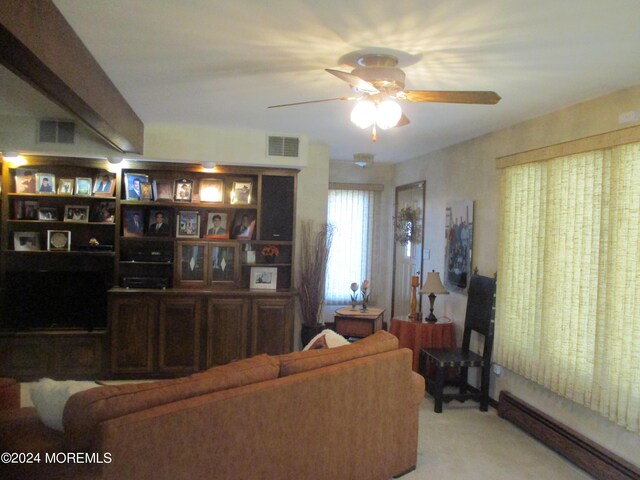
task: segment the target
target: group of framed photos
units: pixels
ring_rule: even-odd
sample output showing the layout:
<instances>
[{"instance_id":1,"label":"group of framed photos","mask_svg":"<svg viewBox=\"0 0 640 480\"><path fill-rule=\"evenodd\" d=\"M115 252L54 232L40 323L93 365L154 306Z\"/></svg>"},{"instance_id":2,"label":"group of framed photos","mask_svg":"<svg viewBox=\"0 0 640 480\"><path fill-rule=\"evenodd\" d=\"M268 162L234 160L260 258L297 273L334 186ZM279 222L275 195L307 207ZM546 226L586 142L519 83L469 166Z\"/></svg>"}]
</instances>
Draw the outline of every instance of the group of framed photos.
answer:
<instances>
[{"instance_id":1,"label":"group of framed photos","mask_svg":"<svg viewBox=\"0 0 640 480\"><path fill-rule=\"evenodd\" d=\"M56 180L56 175L52 173L40 172L25 168L25 169L15 169L15 192L21 194L77 195L80 196L99 196L114 197L116 179L115 174L106 171L98 173L94 178L86 177L62 178Z\"/></svg>"},{"instance_id":2,"label":"group of framed photos","mask_svg":"<svg viewBox=\"0 0 640 480\"><path fill-rule=\"evenodd\" d=\"M224 180L216 178L204 178L197 181L197 192L195 191L196 181L192 179L183 178L172 181L168 180L150 180L148 175L140 173L124 173L125 190L125 200L155 201L162 200L187 203L194 202L223 203L225 198ZM253 185L251 180L233 181L229 194L230 204L247 205L251 204Z\"/></svg>"},{"instance_id":3,"label":"group of framed photos","mask_svg":"<svg viewBox=\"0 0 640 480\"><path fill-rule=\"evenodd\" d=\"M13 235L15 251L40 251L41 249L39 232L14 232ZM47 230L47 251L70 251L71 243L71 231L61 230Z\"/></svg>"},{"instance_id":4,"label":"group of framed photos","mask_svg":"<svg viewBox=\"0 0 640 480\"><path fill-rule=\"evenodd\" d=\"M60 218L58 208L51 206L40 206L39 201L23 200L13 200L13 218L17 220L58 221L86 223L90 222L103 223L114 223L115 219L115 201L102 201L90 206L88 205L65 205L62 218Z\"/></svg>"},{"instance_id":5,"label":"group of framed photos","mask_svg":"<svg viewBox=\"0 0 640 480\"><path fill-rule=\"evenodd\" d=\"M156 208L146 209L138 207L126 206L123 210L123 237L141 237L145 236L168 237L175 235L176 238L195 239L203 238L225 240L230 239L251 240L253 236L256 222L256 210L237 210L234 215L224 211L209 211L201 220L201 212L196 210L179 210L174 220L172 208ZM206 222L205 229L200 225Z\"/></svg>"}]
</instances>

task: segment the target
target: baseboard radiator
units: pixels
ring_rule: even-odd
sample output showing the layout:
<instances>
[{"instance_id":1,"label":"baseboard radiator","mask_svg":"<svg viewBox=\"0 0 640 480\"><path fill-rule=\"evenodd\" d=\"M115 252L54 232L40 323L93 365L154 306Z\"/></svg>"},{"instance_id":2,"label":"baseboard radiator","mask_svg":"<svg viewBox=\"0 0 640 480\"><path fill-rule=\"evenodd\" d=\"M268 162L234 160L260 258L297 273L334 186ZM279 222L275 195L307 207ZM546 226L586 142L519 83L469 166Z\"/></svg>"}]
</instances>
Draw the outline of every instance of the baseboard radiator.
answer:
<instances>
[{"instance_id":1,"label":"baseboard radiator","mask_svg":"<svg viewBox=\"0 0 640 480\"><path fill-rule=\"evenodd\" d=\"M509 392L503 390L500 394L498 410L499 416L511 422L549 447L559 453L597 479L610 480L640 480L640 469L604 448L514 396Z\"/></svg>"}]
</instances>

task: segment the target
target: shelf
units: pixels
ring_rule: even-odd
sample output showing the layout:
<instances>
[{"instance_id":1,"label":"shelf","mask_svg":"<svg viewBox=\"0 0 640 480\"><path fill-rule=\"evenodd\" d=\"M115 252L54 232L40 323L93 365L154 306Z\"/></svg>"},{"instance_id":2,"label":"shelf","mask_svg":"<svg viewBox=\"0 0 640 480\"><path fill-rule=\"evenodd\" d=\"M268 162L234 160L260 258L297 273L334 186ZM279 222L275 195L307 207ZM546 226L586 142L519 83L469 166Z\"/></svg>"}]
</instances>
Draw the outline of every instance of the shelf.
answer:
<instances>
[{"instance_id":1,"label":"shelf","mask_svg":"<svg viewBox=\"0 0 640 480\"><path fill-rule=\"evenodd\" d=\"M127 237L121 236L119 241L133 241L154 242L172 242L177 239L174 237L164 237L154 236L148 235L150 236L134 237Z\"/></svg>"},{"instance_id":2,"label":"shelf","mask_svg":"<svg viewBox=\"0 0 640 480\"><path fill-rule=\"evenodd\" d=\"M31 224L54 225L66 225L64 226L73 225L79 225L102 226L115 226L115 223L101 222L78 222L54 220L7 220L7 223L26 224Z\"/></svg>"},{"instance_id":3,"label":"shelf","mask_svg":"<svg viewBox=\"0 0 640 480\"><path fill-rule=\"evenodd\" d=\"M50 251L46 250L28 251L4 250L3 249L3 254L29 255L41 255L45 254L50 255L65 255L88 256L102 256L111 257L115 256L115 251L81 251L77 250L67 251Z\"/></svg>"},{"instance_id":4,"label":"shelf","mask_svg":"<svg viewBox=\"0 0 640 480\"><path fill-rule=\"evenodd\" d=\"M230 209L246 209L257 210L257 205L253 204L245 205L221 203L222 202L178 202L166 200L152 201L126 200L121 200L120 204L124 206L159 206L177 208L185 208Z\"/></svg>"},{"instance_id":5,"label":"shelf","mask_svg":"<svg viewBox=\"0 0 640 480\"><path fill-rule=\"evenodd\" d=\"M256 263L250 264L246 263L242 263L241 266L244 267L291 267L291 263Z\"/></svg>"},{"instance_id":6,"label":"shelf","mask_svg":"<svg viewBox=\"0 0 640 480\"><path fill-rule=\"evenodd\" d=\"M148 261L139 261L131 260L129 261L120 261L119 263L122 265L173 265L173 261L160 262Z\"/></svg>"},{"instance_id":7,"label":"shelf","mask_svg":"<svg viewBox=\"0 0 640 480\"><path fill-rule=\"evenodd\" d=\"M78 200L79 199L85 200L89 199L94 200L111 201L115 201L116 197L85 195L46 194L22 193L14 193L12 192L7 194L10 197L38 198L62 198Z\"/></svg>"}]
</instances>

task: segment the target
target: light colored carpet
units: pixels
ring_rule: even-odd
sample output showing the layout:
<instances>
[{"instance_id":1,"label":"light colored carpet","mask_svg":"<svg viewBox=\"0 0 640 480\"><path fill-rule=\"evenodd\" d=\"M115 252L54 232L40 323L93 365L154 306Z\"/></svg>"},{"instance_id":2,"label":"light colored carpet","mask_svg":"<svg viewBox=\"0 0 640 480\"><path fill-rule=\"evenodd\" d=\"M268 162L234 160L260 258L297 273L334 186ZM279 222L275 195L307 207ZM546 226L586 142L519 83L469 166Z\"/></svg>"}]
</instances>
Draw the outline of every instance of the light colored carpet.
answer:
<instances>
[{"instance_id":1,"label":"light colored carpet","mask_svg":"<svg viewBox=\"0 0 640 480\"><path fill-rule=\"evenodd\" d=\"M433 413L433 399L427 396L422 403L420 414L418 457L416 470L402 477L402 480L455 480L459 479L490 480L546 479L551 477L555 480L574 479L586 480L592 477L512 424L498 417L496 410L491 407L488 412L480 412L477 402L453 402L444 405L442 414Z\"/></svg>"}]
</instances>

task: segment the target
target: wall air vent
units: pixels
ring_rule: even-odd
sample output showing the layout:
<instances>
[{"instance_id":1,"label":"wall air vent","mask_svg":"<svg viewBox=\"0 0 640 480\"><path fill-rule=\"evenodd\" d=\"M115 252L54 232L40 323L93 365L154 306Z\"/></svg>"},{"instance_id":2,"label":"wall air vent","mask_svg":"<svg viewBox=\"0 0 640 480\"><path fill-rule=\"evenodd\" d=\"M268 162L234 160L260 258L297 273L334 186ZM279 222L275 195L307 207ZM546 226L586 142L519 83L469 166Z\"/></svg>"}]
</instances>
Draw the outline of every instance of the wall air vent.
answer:
<instances>
[{"instance_id":1,"label":"wall air vent","mask_svg":"<svg viewBox=\"0 0 640 480\"><path fill-rule=\"evenodd\" d=\"M71 144L75 144L75 123L70 121L46 120L40 120L37 138L39 143L48 143Z\"/></svg>"},{"instance_id":2,"label":"wall air vent","mask_svg":"<svg viewBox=\"0 0 640 480\"><path fill-rule=\"evenodd\" d=\"M268 156L293 157L299 157L299 147L300 139L297 137L291 137L269 136L268 139Z\"/></svg>"}]
</instances>

